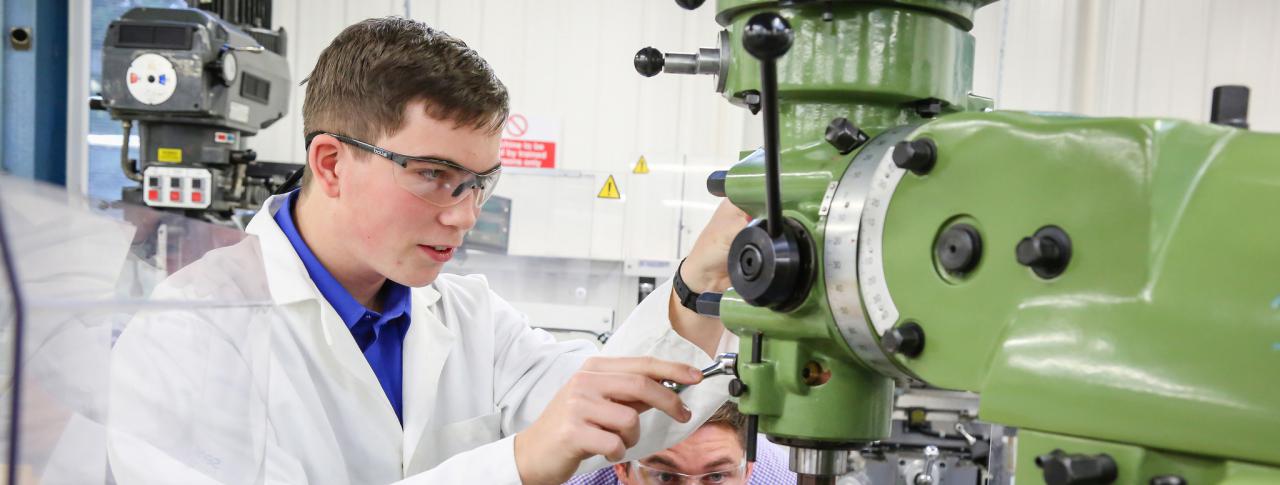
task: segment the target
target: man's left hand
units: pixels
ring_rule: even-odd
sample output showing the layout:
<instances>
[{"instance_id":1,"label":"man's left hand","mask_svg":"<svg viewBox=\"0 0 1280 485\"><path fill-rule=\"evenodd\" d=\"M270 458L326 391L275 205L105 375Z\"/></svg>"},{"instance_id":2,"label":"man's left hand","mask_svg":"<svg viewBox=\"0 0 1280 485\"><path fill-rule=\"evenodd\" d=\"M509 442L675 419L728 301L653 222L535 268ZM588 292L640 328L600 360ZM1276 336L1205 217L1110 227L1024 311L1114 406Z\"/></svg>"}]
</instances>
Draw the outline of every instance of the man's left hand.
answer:
<instances>
[{"instance_id":1,"label":"man's left hand","mask_svg":"<svg viewBox=\"0 0 1280 485\"><path fill-rule=\"evenodd\" d=\"M751 217L725 199L720 205L696 241L691 251L680 268L681 277L693 292L702 293L709 292L722 293L731 286L727 265L729 248L734 238L750 221ZM669 298L669 315L672 328L679 334L705 351L709 356L713 356L724 332L724 326L718 319L701 315L683 306L673 290Z\"/></svg>"},{"instance_id":2,"label":"man's left hand","mask_svg":"<svg viewBox=\"0 0 1280 485\"><path fill-rule=\"evenodd\" d=\"M728 199L724 199L719 206L699 236L680 270L682 278L692 291L699 293L709 292L722 293L731 286L727 265L729 248L735 237L751 220L750 216L732 204Z\"/></svg>"}]
</instances>

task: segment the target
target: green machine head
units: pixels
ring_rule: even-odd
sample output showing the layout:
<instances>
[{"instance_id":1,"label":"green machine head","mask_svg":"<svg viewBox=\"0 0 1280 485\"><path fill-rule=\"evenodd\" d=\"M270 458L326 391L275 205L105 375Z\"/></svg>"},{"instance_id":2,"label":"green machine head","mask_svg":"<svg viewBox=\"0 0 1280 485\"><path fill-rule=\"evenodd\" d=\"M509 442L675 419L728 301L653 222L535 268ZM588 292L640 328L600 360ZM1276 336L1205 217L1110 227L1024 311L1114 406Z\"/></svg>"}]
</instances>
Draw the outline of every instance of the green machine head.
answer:
<instances>
[{"instance_id":1,"label":"green machine head","mask_svg":"<svg viewBox=\"0 0 1280 485\"><path fill-rule=\"evenodd\" d=\"M724 27L718 48L687 55L640 50L635 67L646 76L660 72L716 75L718 90L730 101L762 116L765 147L707 181L710 189L760 218L736 238L728 260L734 287L721 300L719 312L728 329L744 338L732 393L769 440L792 447L791 466L805 483L831 483L866 460L914 445L905 432L945 406L921 405L919 395L972 396L973 407L954 405L956 426L933 434L920 467L897 469L899 483L944 483L939 465L966 460L981 467L980 481L1063 484L1213 484L1280 483L1280 233L1274 215L1280 204L1280 136L1243 130L1247 91L1232 87L1215 92L1213 125L1162 119L1118 119L991 111L992 101L971 95L974 38L969 34L975 11L994 0L720 0L716 19Z\"/></svg>"}]
</instances>

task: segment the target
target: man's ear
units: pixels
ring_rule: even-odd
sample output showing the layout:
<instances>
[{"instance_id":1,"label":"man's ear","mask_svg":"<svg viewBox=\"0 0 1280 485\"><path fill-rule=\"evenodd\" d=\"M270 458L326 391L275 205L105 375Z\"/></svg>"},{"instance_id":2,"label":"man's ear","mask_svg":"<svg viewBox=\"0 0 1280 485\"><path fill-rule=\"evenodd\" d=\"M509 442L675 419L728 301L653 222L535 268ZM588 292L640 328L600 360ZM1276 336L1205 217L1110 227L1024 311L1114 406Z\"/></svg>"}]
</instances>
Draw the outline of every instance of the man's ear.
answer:
<instances>
[{"instance_id":1,"label":"man's ear","mask_svg":"<svg viewBox=\"0 0 1280 485\"><path fill-rule=\"evenodd\" d=\"M613 465L613 470L620 484L630 484L629 469L628 463L624 462Z\"/></svg>"},{"instance_id":2,"label":"man's ear","mask_svg":"<svg viewBox=\"0 0 1280 485\"><path fill-rule=\"evenodd\" d=\"M745 470L745 474L744 478L748 478L749 479L752 473L755 462L747 462Z\"/></svg>"},{"instance_id":3,"label":"man's ear","mask_svg":"<svg viewBox=\"0 0 1280 485\"><path fill-rule=\"evenodd\" d=\"M339 195L338 155L341 148L341 142L332 136L324 134L319 134L312 139L307 156L308 167L312 174L312 182L320 192L332 198Z\"/></svg>"}]
</instances>

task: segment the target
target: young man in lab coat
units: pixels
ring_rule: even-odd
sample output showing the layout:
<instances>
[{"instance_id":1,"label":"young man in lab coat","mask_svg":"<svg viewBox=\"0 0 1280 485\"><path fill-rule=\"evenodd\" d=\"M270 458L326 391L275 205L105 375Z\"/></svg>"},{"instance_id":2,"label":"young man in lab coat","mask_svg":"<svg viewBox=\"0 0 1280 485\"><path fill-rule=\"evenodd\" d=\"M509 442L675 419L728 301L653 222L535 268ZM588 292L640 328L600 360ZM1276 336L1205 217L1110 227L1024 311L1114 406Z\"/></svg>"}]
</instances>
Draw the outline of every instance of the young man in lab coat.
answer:
<instances>
[{"instance_id":1,"label":"young man in lab coat","mask_svg":"<svg viewBox=\"0 0 1280 485\"><path fill-rule=\"evenodd\" d=\"M482 58L460 41L411 20L384 17L349 26L322 53L307 82L303 121L307 137L307 166L301 190L271 198L246 228L259 245L217 251L171 277L156 294L187 301L252 294L248 268L260 263L273 310L232 317L141 319L124 331L113 350L111 406L111 467L120 483L222 482L325 483L553 484L610 461L643 457L680 441L725 400L723 377L676 394L658 385L664 379L694 385L725 330L720 322L685 309L665 285L639 306L602 353L585 343L561 342L528 326L524 317L490 290L482 278L440 274L498 181L500 132L508 110L507 91ZM683 279L694 291L723 291L728 285L726 254L731 239L747 221L745 214L724 203L681 268Z\"/></svg>"}]
</instances>

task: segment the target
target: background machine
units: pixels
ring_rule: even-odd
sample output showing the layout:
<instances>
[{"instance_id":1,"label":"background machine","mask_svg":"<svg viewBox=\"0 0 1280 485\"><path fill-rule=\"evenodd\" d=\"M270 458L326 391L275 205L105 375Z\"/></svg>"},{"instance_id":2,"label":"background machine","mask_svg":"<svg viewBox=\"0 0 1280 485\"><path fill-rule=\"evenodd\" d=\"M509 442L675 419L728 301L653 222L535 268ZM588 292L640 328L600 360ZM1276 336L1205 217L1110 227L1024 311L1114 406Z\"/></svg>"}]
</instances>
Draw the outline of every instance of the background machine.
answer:
<instances>
[{"instance_id":1,"label":"background machine","mask_svg":"<svg viewBox=\"0 0 1280 485\"><path fill-rule=\"evenodd\" d=\"M1215 90L1211 125L1168 119L1114 119L993 111L990 100L971 95L974 38L969 34L975 11L994 0L719 0L717 20L724 28L718 48L668 55L647 47L635 55L637 71L717 75L718 89L729 101L759 113L764 124L764 148L708 180L709 189L759 217L734 240L729 262L734 287L721 298L718 313L743 342L731 391L769 439L792 447L791 466L805 484L857 480L887 464L899 484L955 483L1146 484L1150 485L1280 483L1280 311L1280 229L1269 222L1280 205L1280 135L1247 132L1247 89L1229 86ZM699 8L702 0L679 0L685 8Z\"/></svg>"},{"instance_id":2,"label":"background machine","mask_svg":"<svg viewBox=\"0 0 1280 485\"><path fill-rule=\"evenodd\" d=\"M244 140L283 117L288 110L290 75L285 57L286 35L282 29L271 31L271 1L190 0L191 9L136 8L110 24L103 49L102 99L90 102L94 108L105 109L122 122L126 141L121 150L121 167L129 179L139 182L141 186L124 189L123 200L227 221L236 209L256 209L298 166L291 164L258 161L256 153L246 147ZM135 123L140 135L139 161L129 159L127 139Z\"/></svg>"}]
</instances>

